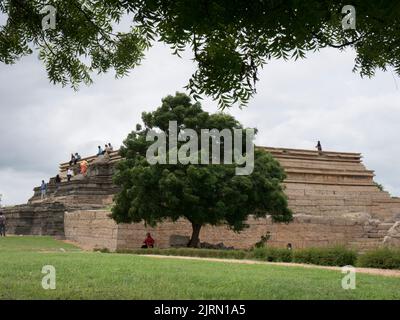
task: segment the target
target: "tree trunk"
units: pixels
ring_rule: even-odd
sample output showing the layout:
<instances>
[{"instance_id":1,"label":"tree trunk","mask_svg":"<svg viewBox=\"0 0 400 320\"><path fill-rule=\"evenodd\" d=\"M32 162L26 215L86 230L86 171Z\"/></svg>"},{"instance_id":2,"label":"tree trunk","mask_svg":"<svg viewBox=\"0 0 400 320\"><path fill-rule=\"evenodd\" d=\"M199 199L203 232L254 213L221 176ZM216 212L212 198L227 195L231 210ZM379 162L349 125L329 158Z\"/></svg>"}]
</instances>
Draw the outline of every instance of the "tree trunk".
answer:
<instances>
[{"instance_id":1,"label":"tree trunk","mask_svg":"<svg viewBox=\"0 0 400 320\"><path fill-rule=\"evenodd\" d=\"M191 239L188 244L188 247L192 247L195 248L199 247L200 243L200 241L199 236L202 225L200 224L198 224L192 223L192 234Z\"/></svg>"}]
</instances>

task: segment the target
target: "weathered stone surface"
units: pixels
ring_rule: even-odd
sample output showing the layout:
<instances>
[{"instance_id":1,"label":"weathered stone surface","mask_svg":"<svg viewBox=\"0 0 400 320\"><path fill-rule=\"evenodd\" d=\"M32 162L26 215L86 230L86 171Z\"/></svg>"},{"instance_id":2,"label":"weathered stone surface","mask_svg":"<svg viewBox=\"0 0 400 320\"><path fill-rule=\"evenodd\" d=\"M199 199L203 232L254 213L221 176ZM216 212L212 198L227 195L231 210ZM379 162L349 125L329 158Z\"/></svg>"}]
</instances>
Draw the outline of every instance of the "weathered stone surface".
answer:
<instances>
[{"instance_id":1,"label":"weathered stone surface","mask_svg":"<svg viewBox=\"0 0 400 320\"><path fill-rule=\"evenodd\" d=\"M392 225L384 238L384 244L387 245L391 246L400 247L400 221L398 221Z\"/></svg>"},{"instance_id":2,"label":"weathered stone surface","mask_svg":"<svg viewBox=\"0 0 400 320\"><path fill-rule=\"evenodd\" d=\"M109 211L104 211L100 210L94 211L93 210L83 211L66 212L64 218L65 234L66 238L80 244L85 247L96 248L107 248L111 250L117 250L117 240L118 236L117 229L117 225L113 220L108 217Z\"/></svg>"},{"instance_id":3,"label":"weathered stone surface","mask_svg":"<svg viewBox=\"0 0 400 320\"><path fill-rule=\"evenodd\" d=\"M259 241L262 235L270 231L271 237L267 244L276 247L286 247L289 242L295 248L300 248L312 246L327 246L340 244L363 249L381 246L384 235L380 235L381 239L370 238L378 231L377 226L371 234L370 225L363 225L362 220L350 225L345 223L341 224L331 225L332 217L312 216L308 219L303 215L295 217L293 223L287 224L273 223L270 218L264 219L258 219L250 218L248 222L249 228L240 233L236 233L223 226L214 227L210 226L203 227L200 234L200 239L212 246L222 242L224 247L249 248ZM185 246L190 239L191 231L191 224L183 218L174 223L167 221L154 228L147 227L142 223L116 225L108 216L107 211L80 211L65 214L65 230L67 238L78 242L83 245L95 247L106 247L110 250L140 248L148 231L156 241L156 247L165 248L172 246Z\"/></svg>"},{"instance_id":4,"label":"weathered stone surface","mask_svg":"<svg viewBox=\"0 0 400 320\"><path fill-rule=\"evenodd\" d=\"M6 228L7 226L7 233L18 235L47 235L56 236L61 238L64 237L64 216L65 206L61 203L55 202L53 203L48 203L24 205L6 208L4 210L7 221Z\"/></svg>"},{"instance_id":5,"label":"weathered stone surface","mask_svg":"<svg viewBox=\"0 0 400 320\"><path fill-rule=\"evenodd\" d=\"M395 223L394 223L392 227L389 230L387 235L394 238L400 238L400 221L399 221Z\"/></svg>"},{"instance_id":6,"label":"weathered stone surface","mask_svg":"<svg viewBox=\"0 0 400 320\"><path fill-rule=\"evenodd\" d=\"M290 242L293 247L322 246L340 244L357 247L363 250L390 243L398 246L398 225L394 223L400 221L400 199L391 197L388 193L378 189L373 182L373 172L366 169L361 161L361 155L356 153L318 152L307 150L264 148L280 162L288 175L284 183L285 192L289 200L289 206L295 214L295 220L288 225L273 223L270 218L256 220L251 217L247 223L251 226L239 234L234 232L223 226L215 227L207 226L202 229L200 236L202 241L212 244L222 243L238 248L248 248L255 244L267 231L271 233L270 245L284 247ZM76 177L71 181L56 185L53 178L49 184L48 195L45 201L40 200L40 188L34 188L34 195L27 205L6 209L10 232L26 234L42 234L63 235L65 230L66 237L89 247L106 247L112 250L141 247L146 232L151 232L158 247L167 247L186 243L191 234L191 225L182 219L174 223L167 221L155 228L146 227L143 223L129 225L125 224L116 225L108 216L109 212L103 209L112 205L112 198L118 190L112 182L115 165L120 159L116 151L105 157L93 157L85 159L90 163L86 176ZM60 176L65 178L68 162L60 165Z\"/></svg>"}]
</instances>

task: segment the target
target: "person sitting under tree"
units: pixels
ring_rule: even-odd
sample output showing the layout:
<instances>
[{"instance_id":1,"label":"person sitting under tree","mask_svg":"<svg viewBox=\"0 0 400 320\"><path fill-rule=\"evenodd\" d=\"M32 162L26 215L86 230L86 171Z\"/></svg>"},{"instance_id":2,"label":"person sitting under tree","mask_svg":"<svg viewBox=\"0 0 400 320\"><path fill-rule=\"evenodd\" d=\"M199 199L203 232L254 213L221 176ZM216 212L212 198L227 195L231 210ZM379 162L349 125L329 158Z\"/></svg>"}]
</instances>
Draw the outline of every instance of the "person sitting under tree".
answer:
<instances>
[{"instance_id":1,"label":"person sitting under tree","mask_svg":"<svg viewBox=\"0 0 400 320\"><path fill-rule=\"evenodd\" d=\"M154 248L154 246L155 240L151 237L150 233L147 233L145 240L143 242L142 248Z\"/></svg>"}]
</instances>

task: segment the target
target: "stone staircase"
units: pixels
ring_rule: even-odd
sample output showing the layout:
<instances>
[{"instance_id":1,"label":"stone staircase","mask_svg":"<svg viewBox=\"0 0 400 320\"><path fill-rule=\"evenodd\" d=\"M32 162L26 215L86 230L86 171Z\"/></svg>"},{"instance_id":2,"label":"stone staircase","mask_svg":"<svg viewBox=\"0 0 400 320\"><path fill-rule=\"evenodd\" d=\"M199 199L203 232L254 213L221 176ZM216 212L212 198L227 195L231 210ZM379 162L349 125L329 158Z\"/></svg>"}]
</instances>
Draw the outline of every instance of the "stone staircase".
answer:
<instances>
[{"instance_id":1,"label":"stone staircase","mask_svg":"<svg viewBox=\"0 0 400 320\"><path fill-rule=\"evenodd\" d=\"M360 153L319 152L307 150L272 148L263 148L276 158L285 170L287 177L284 184L290 207L296 214L331 216L344 215L348 213L367 213L374 219L390 222L400 220L400 199L391 197L389 193L380 190L374 182L374 172L365 168Z\"/></svg>"},{"instance_id":2,"label":"stone staircase","mask_svg":"<svg viewBox=\"0 0 400 320\"><path fill-rule=\"evenodd\" d=\"M112 180L115 168L114 163L109 161L110 160L96 162L97 157L90 166L86 175L78 174L73 177L70 181L64 181L58 185L55 182L54 178L50 179L48 186L45 202L52 201L62 202L67 207L90 208L94 209L109 206L112 202L113 196L118 192L118 188L114 185ZM27 202L31 204L36 203L42 203L40 187L36 187L34 190L34 196Z\"/></svg>"},{"instance_id":3,"label":"stone staircase","mask_svg":"<svg viewBox=\"0 0 400 320\"><path fill-rule=\"evenodd\" d=\"M9 233L20 235L50 235L64 238L64 215L66 211L85 210L99 210L104 209L112 203L114 195L119 191L112 182L112 178L114 171L114 165L107 161L93 161L90 168L85 176L81 175L77 175L70 181L65 181L57 185L54 178L50 179L48 186L46 197L41 200L41 194L40 187L34 188L34 194L27 204L4 209L7 216L7 228Z\"/></svg>"}]
</instances>

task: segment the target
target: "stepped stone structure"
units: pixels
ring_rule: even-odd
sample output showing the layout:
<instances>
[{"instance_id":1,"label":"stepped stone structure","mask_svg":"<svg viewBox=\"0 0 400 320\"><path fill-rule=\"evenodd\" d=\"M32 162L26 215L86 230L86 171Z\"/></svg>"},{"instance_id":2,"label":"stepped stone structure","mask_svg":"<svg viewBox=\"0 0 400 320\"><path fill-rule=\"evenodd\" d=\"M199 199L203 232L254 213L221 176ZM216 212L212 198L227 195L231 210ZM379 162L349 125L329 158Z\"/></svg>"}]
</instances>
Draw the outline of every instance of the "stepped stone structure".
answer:
<instances>
[{"instance_id":1,"label":"stepped stone structure","mask_svg":"<svg viewBox=\"0 0 400 320\"><path fill-rule=\"evenodd\" d=\"M220 243L237 248L249 248L257 242L263 234L270 234L269 246L286 247L289 242L295 248L341 244L361 250L367 250L385 245L400 247L400 199L392 197L386 192L379 189L373 181L374 172L366 169L359 153L323 152L306 150L275 148L264 148L280 162L287 174L284 184L290 207L294 213L294 221L289 224L273 223L270 218L258 219L250 218L248 223L251 227L240 233L235 233L224 226L213 227L207 226L202 229L200 236L202 241L210 243ZM60 164L60 175L64 182L58 185L51 178L47 197L42 200L40 196L40 188L35 188L33 197L24 205L5 209L9 233L20 234L49 235L61 237L77 242L89 248L106 248L113 250L135 248L140 247L146 233L151 231L158 247L164 247L185 245L191 233L191 225L183 219L174 223L167 221L153 229L142 224L116 224L109 216L113 196L118 190L112 182L115 165L120 159L117 151L105 156L85 158L89 163L89 170L85 176L79 174L79 168L75 169L77 173L70 182L66 181L66 170L69 163Z\"/></svg>"}]
</instances>

